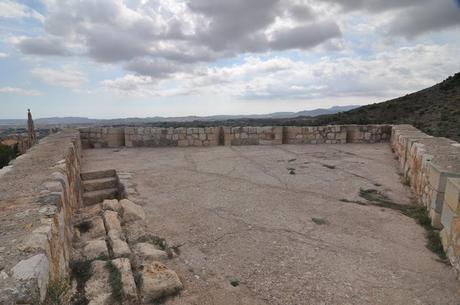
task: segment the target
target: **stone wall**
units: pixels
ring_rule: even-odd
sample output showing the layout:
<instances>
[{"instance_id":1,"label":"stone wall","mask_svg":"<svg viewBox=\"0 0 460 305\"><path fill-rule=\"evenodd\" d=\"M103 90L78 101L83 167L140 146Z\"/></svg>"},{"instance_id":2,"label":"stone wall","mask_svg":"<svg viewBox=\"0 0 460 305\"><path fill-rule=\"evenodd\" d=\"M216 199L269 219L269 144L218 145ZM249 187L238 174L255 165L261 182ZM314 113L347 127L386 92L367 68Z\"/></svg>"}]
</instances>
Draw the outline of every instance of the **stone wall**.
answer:
<instances>
[{"instance_id":1,"label":"stone wall","mask_svg":"<svg viewBox=\"0 0 460 305\"><path fill-rule=\"evenodd\" d=\"M460 225L458 203L458 179L460 175L460 144L447 138L429 136L409 125L398 125L393 127L390 140L391 146L399 160L402 174L405 181L412 189L416 197L428 210L434 228L442 229L441 234L443 246L452 264L460 271Z\"/></svg>"},{"instance_id":2,"label":"stone wall","mask_svg":"<svg viewBox=\"0 0 460 305\"><path fill-rule=\"evenodd\" d=\"M220 127L192 128L165 128L143 127L127 127L124 129L125 139L125 145L128 147L144 147L167 146L178 146L182 147L191 146L217 146L219 143L219 139Z\"/></svg>"},{"instance_id":3,"label":"stone wall","mask_svg":"<svg viewBox=\"0 0 460 305\"><path fill-rule=\"evenodd\" d=\"M284 127L284 143L289 144L345 144L347 141L347 131L345 126L337 125L333 126L325 126L303 127Z\"/></svg>"},{"instance_id":4,"label":"stone wall","mask_svg":"<svg viewBox=\"0 0 460 305\"><path fill-rule=\"evenodd\" d=\"M300 127L288 126L240 127L217 127L195 128L166 128L146 127L80 128L83 148L130 147L203 146L231 145L235 146L242 145L270 145L293 144L334 144L357 143L373 143L390 141L391 125L333 125L329 126L316 126Z\"/></svg>"},{"instance_id":5,"label":"stone wall","mask_svg":"<svg viewBox=\"0 0 460 305\"><path fill-rule=\"evenodd\" d=\"M0 304L4 305L17 304L38 304L45 299L49 287L55 283L68 281L72 233L71 217L74 210L81 206L80 175L81 152L82 148L78 131L72 130L66 130L43 139L26 153L15 160L11 166L0 174L0 230L2 234L0 238Z\"/></svg>"},{"instance_id":6,"label":"stone wall","mask_svg":"<svg viewBox=\"0 0 460 305\"><path fill-rule=\"evenodd\" d=\"M86 128L79 128L83 148L98 148L119 147L125 145L125 128L111 127L90 127Z\"/></svg>"},{"instance_id":7,"label":"stone wall","mask_svg":"<svg viewBox=\"0 0 460 305\"><path fill-rule=\"evenodd\" d=\"M243 145L278 145L282 144L283 132L283 127L272 127L269 126L265 127L223 127L224 137L224 145L230 145L234 146Z\"/></svg>"}]
</instances>

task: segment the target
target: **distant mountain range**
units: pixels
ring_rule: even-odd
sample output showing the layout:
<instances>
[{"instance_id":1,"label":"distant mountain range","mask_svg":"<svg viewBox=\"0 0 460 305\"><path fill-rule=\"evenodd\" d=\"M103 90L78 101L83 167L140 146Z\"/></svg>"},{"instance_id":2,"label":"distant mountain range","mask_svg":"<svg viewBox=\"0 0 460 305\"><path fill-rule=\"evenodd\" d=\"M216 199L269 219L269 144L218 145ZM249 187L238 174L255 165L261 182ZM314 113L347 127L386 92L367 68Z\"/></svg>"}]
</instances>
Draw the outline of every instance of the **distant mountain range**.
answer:
<instances>
[{"instance_id":1,"label":"distant mountain range","mask_svg":"<svg viewBox=\"0 0 460 305\"><path fill-rule=\"evenodd\" d=\"M283 119L299 117L314 117L320 115L333 114L350 110L359 107L358 105L350 105L346 106L336 106L326 109L321 108L312 110L308 110L297 112L279 112L267 114L245 115L225 115L203 116L166 117L162 117L132 118L102 119L94 119L82 117L61 117L39 118L34 120L35 126L51 126L74 125L112 125L135 124L140 124L164 122L181 122L204 121L219 121L243 119ZM25 119L0 119L0 126L25 126L27 122Z\"/></svg>"}]
</instances>

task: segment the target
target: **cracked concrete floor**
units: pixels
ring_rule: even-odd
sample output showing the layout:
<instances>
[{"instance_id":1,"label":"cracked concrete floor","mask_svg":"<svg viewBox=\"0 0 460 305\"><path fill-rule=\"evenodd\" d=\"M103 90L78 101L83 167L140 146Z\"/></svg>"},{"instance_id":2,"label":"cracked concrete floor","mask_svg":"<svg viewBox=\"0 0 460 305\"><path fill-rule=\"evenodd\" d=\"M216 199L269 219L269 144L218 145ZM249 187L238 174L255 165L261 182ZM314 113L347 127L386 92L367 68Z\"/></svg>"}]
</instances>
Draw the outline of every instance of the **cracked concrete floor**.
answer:
<instances>
[{"instance_id":1,"label":"cracked concrete floor","mask_svg":"<svg viewBox=\"0 0 460 305\"><path fill-rule=\"evenodd\" d=\"M382 190L395 202L410 203L410 191L400 183L396 162L388 144L365 145L349 144L345 145L302 145L218 147L206 148L146 148L85 150L83 162L85 170L114 168L120 173L131 173L131 180L146 211L148 231L166 238L170 244L180 245L181 254L166 264L178 273L186 287L179 296L167 300L166 304L228 305L233 304L255 305L262 304L405 304L458 304L460 300L460 286L451 268L437 261L437 257L425 248L424 230L411 219L392 210L343 202L339 199L360 199L358 193L361 187ZM311 218L325 220L326 224L316 224ZM241 284L234 288L230 283L233 278Z\"/></svg>"}]
</instances>

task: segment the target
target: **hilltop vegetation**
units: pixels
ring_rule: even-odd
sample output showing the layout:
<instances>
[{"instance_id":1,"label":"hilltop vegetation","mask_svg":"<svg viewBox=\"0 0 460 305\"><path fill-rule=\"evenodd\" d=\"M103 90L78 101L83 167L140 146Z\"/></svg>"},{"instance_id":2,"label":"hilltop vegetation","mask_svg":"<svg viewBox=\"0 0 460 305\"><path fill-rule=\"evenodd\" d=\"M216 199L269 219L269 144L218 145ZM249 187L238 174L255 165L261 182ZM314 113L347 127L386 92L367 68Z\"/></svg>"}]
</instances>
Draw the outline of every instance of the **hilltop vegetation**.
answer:
<instances>
[{"instance_id":1,"label":"hilltop vegetation","mask_svg":"<svg viewBox=\"0 0 460 305\"><path fill-rule=\"evenodd\" d=\"M460 141L460 72L444 81L429 88L398 98L384 102L361 107L345 112L331 115L315 117L314 123L319 125L328 124L379 124L383 123L398 124L411 124L429 134L435 136L441 136Z\"/></svg>"}]
</instances>

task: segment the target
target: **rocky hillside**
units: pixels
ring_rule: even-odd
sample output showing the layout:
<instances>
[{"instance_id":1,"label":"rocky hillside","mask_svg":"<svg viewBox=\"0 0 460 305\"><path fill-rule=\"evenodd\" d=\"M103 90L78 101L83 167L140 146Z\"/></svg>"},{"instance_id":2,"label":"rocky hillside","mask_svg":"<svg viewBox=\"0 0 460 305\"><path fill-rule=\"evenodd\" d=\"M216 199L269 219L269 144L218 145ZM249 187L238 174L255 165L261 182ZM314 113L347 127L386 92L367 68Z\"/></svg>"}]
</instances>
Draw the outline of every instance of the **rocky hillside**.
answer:
<instances>
[{"instance_id":1,"label":"rocky hillside","mask_svg":"<svg viewBox=\"0 0 460 305\"><path fill-rule=\"evenodd\" d=\"M316 117L313 121L315 125L332 124L367 124L374 123L411 124L425 132L431 135L447 137L460 142L460 72L442 82L431 87L405 96L384 102L369 105L357 108L346 112L330 115Z\"/></svg>"}]
</instances>

